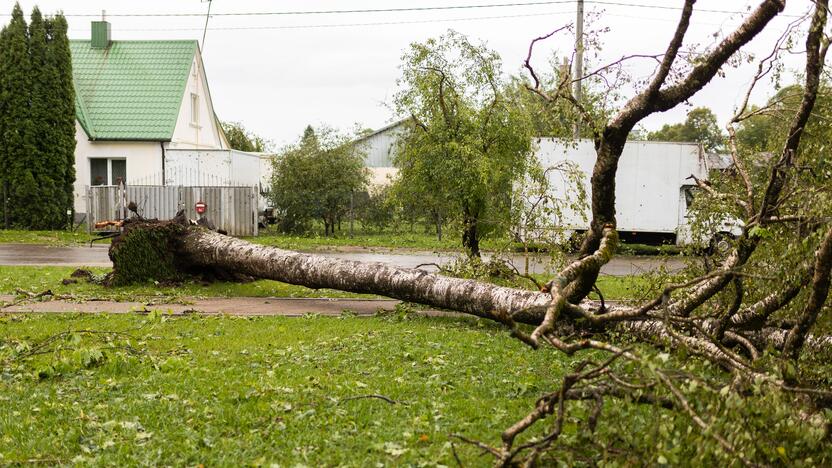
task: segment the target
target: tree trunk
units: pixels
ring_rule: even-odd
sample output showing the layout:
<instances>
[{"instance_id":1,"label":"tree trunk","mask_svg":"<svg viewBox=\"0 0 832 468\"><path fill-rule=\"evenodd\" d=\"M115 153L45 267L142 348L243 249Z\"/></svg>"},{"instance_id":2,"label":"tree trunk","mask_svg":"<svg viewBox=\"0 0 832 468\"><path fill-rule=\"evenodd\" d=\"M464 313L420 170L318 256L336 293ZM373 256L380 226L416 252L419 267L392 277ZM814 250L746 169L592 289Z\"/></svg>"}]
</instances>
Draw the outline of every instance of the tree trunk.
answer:
<instances>
[{"instance_id":1,"label":"tree trunk","mask_svg":"<svg viewBox=\"0 0 832 468\"><path fill-rule=\"evenodd\" d=\"M477 281L443 276L416 269L399 268L383 263L352 261L301 253L253 244L242 240L197 228L187 228L176 243L177 262L182 266L196 270L216 269L318 289L325 288L358 293L377 294L393 298L466 313L498 321L504 321L503 316L508 313L517 322L538 323L551 298L547 294L503 287Z\"/></svg>"},{"instance_id":2,"label":"tree trunk","mask_svg":"<svg viewBox=\"0 0 832 468\"><path fill-rule=\"evenodd\" d=\"M435 212L435 220L436 230L437 240L441 242L442 240L442 219L441 214L437 212L436 214Z\"/></svg>"},{"instance_id":3,"label":"tree trunk","mask_svg":"<svg viewBox=\"0 0 832 468\"><path fill-rule=\"evenodd\" d=\"M448 277L417 269L399 268L383 263L354 261L301 253L255 244L194 226L181 226L181 220L169 222L131 221L125 224L125 232L113 241L109 253L115 267L109 280L114 285L152 279L163 281L182 279L184 273L195 273L222 278L249 277L268 279L316 289L325 288L357 293L375 294L485 318L512 326L512 322L537 325L541 323L552 300L552 294L504 287L473 280ZM663 321L633 315L635 308L630 305L607 304L603 315L594 312L601 304L590 301L584 304L586 312L576 312L580 306L564 307L564 324L572 330L578 329L599 331L606 325L648 342L662 342L667 334ZM762 328L758 340L760 344L781 348L785 341L786 330L778 335L770 329ZM832 350L832 336L810 336L805 337L811 348L827 351ZM705 321L704 328L712 327Z\"/></svg>"},{"instance_id":4,"label":"tree trunk","mask_svg":"<svg viewBox=\"0 0 832 468\"><path fill-rule=\"evenodd\" d=\"M462 243L469 256L479 258L480 256L478 227L477 222L477 217L470 214L469 210L465 209L463 219L463 226Z\"/></svg>"}]
</instances>

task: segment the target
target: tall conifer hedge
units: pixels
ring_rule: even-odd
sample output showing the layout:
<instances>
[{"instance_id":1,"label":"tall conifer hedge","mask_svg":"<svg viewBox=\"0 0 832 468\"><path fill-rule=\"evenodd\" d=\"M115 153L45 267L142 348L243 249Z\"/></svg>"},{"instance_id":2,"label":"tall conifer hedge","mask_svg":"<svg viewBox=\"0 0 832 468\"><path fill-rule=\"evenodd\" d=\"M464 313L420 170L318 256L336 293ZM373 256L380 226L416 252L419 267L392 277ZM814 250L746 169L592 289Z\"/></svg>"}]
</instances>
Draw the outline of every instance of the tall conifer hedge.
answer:
<instances>
[{"instance_id":1,"label":"tall conifer hedge","mask_svg":"<svg viewBox=\"0 0 832 468\"><path fill-rule=\"evenodd\" d=\"M74 91L66 20L60 15L45 20L38 8L34 7L28 27L21 8L17 3L13 9L11 21L0 31L0 196L4 197L0 203L0 226L30 229L58 229L66 227L69 220L67 213L73 206L75 127Z\"/></svg>"}]
</instances>

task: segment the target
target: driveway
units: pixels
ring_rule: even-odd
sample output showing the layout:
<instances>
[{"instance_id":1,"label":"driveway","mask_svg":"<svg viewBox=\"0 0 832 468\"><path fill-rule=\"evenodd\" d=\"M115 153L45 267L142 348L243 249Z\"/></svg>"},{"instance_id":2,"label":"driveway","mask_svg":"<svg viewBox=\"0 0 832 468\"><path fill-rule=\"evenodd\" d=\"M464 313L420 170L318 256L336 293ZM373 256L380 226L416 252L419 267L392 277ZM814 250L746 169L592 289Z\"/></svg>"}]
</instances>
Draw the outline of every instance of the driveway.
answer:
<instances>
[{"instance_id":1,"label":"driveway","mask_svg":"<svg viewBox=\"0 0 832 468\"><path fill-rule=\"evenodd\" d=\"M94 245L90 247L56 247L28 244L0 244L0 265L63 266L112 267L107 253L109 245L104 244ZM429 264L445 264L458 256L447 252L416 252L408 251L398 253L394 251L376 252L372 251L362 252L329 252L312 252L319 255L337 258L369 262L382 262L405 268L414 268L421 265L426 270L435 271L437 266ZM618 256L602 268L602 273L614 276L622 276L653 271L664 265L670 271L679 270L685 266L685 259L680 257L630 256ZM529 271L535 273L544 273L546 269L546 256L533 253L529 258ZM525 258L520 254L511 254L510 259L519 270L524 271Z\"/></svg>"}]
</instances>

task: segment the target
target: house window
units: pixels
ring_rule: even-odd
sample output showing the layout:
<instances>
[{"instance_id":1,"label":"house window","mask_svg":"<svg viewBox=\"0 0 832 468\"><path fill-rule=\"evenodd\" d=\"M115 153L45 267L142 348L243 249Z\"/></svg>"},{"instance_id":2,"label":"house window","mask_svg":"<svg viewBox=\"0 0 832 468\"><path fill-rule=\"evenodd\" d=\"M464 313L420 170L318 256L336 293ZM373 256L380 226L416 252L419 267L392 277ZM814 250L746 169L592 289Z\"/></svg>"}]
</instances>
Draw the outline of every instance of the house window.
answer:
<instances>
[{"instance_id":1,"label":"house window","mask_svg":"<svg viewBox=\"0 0 832 468\"><path fill-rule=\"evenodd\" d=\"M104 158L90 158L90 177L91 185L117 185L121 182L126 182L127 176L126 159Z\"/></svg>"},{"instance_id":2,"label":"house window","mask_svg":"<svg viewBox=\"0 0 832 468\"><path fill-rule=\"evenodd\" d=\"M190 107L191 119L191 124L197 126L199 125L199 104L198 95L194 93L191 93Z\"/></svg>"}]
</instances>

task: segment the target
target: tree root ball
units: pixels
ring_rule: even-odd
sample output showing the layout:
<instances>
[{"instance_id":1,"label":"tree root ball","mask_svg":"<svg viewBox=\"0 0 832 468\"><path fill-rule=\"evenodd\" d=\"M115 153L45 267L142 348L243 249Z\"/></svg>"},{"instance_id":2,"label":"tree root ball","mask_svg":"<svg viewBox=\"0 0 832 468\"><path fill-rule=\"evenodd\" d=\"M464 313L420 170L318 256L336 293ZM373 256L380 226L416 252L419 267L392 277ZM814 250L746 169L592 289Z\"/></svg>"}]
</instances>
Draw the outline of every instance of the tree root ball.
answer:
<instances>
[{"instance_id":1,"label":"tree root ball","mask_svg":"<svg viewBox=\"0 0 832 468\"><path fill-rule=\"evenodd\" d=\"M176 245L180 236L188 228L174 221L131 221L125 223L123 233L113 240L109 250L109 257L115 266L107 280L107 284L117 286L150 281L173 283L182 281L185 276L181 267L177 262Z\"/></svg>"}]
</instances>

